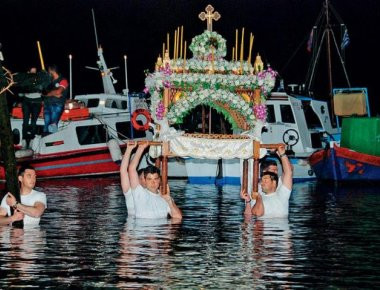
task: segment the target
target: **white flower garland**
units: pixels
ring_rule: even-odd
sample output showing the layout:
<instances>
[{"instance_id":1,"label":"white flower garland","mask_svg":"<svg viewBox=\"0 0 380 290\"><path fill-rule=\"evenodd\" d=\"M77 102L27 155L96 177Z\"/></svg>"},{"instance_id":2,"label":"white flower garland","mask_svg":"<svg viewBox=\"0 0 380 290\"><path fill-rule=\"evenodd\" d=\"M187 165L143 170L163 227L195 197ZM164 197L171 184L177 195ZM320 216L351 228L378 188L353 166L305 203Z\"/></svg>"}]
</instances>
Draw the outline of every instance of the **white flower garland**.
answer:
<instances>
[{"instance_id":1,"label":"white flower garland","mask_svg":"<svg viewBox=\"0 0 380 290\"><path fill-rule=\"evenodd\" d=\"M217 100L231 104L231 108L238 110L246 119L249 125L253 128L256 120L252 108L252 104L248 103L239 95L235 93L235 88L254 90L252 89L260 88L264 96L272 90L275 84L276 73L273 70L269 69L256 75L232 75L210 74L188 73L190 74L176 74L178 73L167 74L163 72L156 72L148 75L145 82L148 89L151 94L151 112L153 119L157 121L156 111L159 103L162 101L162 93L165 83L175 87L191 87L195 89L190 93L186 93L186 97L179 100L170 110L168 117L171 123L175 123L181 119L188 111L205 102L205 93L210 93L208 100L209 102Z\"/></svg>"},{"instance_id":2,"label":"white flower garland","mask_svg":"<svg viewBox=\"0 0 380 290\"><path fill-rule=\"evenodd\" d=\"M218 73L223 74L233 73L240 72L241 68L242 68L244 74L252 74L253 70L253 66L249 63L247 61L243 61L243 66L240 61L228 61L224 59L216 59L213 66L215 71ZM195 73L207 73L212 66L212 62L210 60L206 60L194 58L192 58L188 60L187 59L185 67L183 67L183 59L177 59L176 61L172 60L171 64L173 68L185 69L185 71Z\"/></svg>"},{"instance_id":3,"label":"white flower garland","mask_svg":"<svg viewBox=\"0 0 380 290\"><path fill-rule=\"evenodd\" d=\"M182 93L183 96L176 103L172 105L167 115L169 122L175 124L173 123L181 122L184 116L191 110L197 106L203 104L213 103L217 101L224 103L227 103L230 107L232 109L239 112L246 120L250 127L253 128L256 120L251 106L238 95L228 91L222 90L217 90L208 89L204 90L200 90L186 93ZM223 107L219 109L224 110Z\"/></svg>"},{"instance_id":4,"label":"white flower garland","mask_svg":"<svg viewBox=\"0 0 380 290\"><path fill-rule=\"evenodd\" d=\"M217 59L225 57L227 52L226 45L226 41L221 35L216 32L206 30L201 34L193 38L189 48L192 52L194 56L199 59L209 59L212 54L212 45L214 48L214 55L215 59Z\"/></svg>"}]
</instances>

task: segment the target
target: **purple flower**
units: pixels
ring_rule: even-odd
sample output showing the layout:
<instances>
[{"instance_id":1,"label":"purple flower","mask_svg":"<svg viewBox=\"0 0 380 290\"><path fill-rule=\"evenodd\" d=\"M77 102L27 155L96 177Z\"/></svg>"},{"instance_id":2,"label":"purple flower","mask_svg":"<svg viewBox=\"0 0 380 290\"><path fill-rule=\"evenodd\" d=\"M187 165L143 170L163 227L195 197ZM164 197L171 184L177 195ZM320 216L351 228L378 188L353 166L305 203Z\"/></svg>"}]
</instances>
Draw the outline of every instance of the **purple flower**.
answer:
<instances>
[{"instance_id":1,"label":"purple flower","mask_svg":"<svg viewBox=\"0 0 380 290\"><path fill-rule=\"evenodd\" d=\"M146 95L149 91L149 90L146 86L143 91Z\"/></svg>"},{"instance_id":2,"label":"purple flower","mask_svg":"<svg viewBox=\"0 0 380 290\"><path fill-rule=\"evenodd\" d=\"M266 105L264 104L254 105L253 109L256 119L264 121L266 120L267 112Z\"/></svg>"},{"instance_id":3,"label":"purple flower","mask_svg":"<svg viewBox=\"0 0 380 290\"><path fill-rule=\"evenodd\" d=\"M171 84L170 81L166 80L163 82L164 87L167 88L171 88Z\"/></svg>"},{"instance_id":4,"label":"purple flower","mask_svg":"<svg viewBox=\"0 0 380 290\"><path fill-rule=\"evenodd\" d=\"M165 108L163 103L162 102L161 100L158 104L157 108L156 109L156 116L157 120L162 120L164 116Z\"/></svg>"}]
</instances>

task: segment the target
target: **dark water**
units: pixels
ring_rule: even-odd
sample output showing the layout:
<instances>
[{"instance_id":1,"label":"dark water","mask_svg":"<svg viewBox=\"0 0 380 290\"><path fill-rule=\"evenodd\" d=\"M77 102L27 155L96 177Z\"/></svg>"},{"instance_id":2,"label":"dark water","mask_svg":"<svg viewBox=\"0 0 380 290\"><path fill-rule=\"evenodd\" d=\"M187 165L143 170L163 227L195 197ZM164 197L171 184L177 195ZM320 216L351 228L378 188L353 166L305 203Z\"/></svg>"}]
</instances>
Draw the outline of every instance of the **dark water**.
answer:
<instances>
[{"instance_id":1,"label":"dark water","mask_svg":"<svg viewBox=\"0 0 380 290\"><path fill-rule=\"evenodd\" d=\"M139 288L202 289L221 288L225 289L280 288L375 288L380 286L380 214L380 190L375 186L348 186L337 188L310 183L296 184L291 198L289 220L244 220L242 216L243 206L239 198L238 187L228 186L224 187L187 185L185 181L170 181L172 194L183 211L184 219L179 225L166 220L153 221L126 219L125 201L116 178L53 181L40 182L38 187L48 195L48 209L43 217L39 228L22 230L5 227L0 228L0 288L33 286L46 287L80 287Z\"/></svg>"}]
</instances>

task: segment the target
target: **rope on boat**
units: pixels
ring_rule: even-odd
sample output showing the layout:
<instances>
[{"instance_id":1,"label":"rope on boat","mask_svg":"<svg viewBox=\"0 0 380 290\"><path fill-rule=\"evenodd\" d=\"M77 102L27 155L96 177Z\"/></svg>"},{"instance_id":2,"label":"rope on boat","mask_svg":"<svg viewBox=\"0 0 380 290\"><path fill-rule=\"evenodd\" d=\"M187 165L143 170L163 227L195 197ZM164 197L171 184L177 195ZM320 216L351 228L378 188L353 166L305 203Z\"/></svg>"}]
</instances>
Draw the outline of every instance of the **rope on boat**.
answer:
<instances>
[{"instance_id":1,"label":"rope on boat","mask_svg":"<svg viewBox=\"0 0 380 290\"><path fill-rule=\"evenodd\" d=\"M9 88L15 84L15 83L13 79L13 75L12 74L9 70L4 67L2 67L5 72L4 75L6 79L8 84L6 85L8 86L6 86L0 90L0 94L2 94L6 91L8 91L12 93L9 89L11 89Z\"/></svg>"},{"instance_id":2,"label":"rope on boat","mask_svg":"<svg viewBox=\"0 0 380 290\"><path fill-rule=\"evenodd\" d=\"M128 142L123 140L124 139L119 138L119 136L123 136L121 137L125 139L129 139L128 137L123 134L119 132L115 129L111 127L107 124L100 118L98 116L94 115L94 118L98 120L105 128L107 132L107 142L108 140L108 134L119 141L125 144L129 143ZM111 131L117 132L116 133L116 134L112 132Z\"/></svg>"}]
</instances>

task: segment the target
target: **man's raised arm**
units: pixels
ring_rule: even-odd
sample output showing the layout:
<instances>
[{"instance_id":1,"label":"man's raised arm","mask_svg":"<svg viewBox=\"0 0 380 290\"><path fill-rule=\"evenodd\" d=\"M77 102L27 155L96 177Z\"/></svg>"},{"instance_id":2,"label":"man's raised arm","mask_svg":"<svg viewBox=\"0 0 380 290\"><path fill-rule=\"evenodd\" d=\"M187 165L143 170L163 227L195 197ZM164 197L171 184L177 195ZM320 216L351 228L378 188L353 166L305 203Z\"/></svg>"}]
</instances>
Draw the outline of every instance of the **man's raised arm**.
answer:
<instances>
[{"instance_id":1,"label":"man's raised arm","mask_svg":"<svg viewBox=\"0 0 380 290\"><path fill-rule=\"evenodd\" d=\"M134 189L139 185L139 179L137 171L137 168L141 158L145 150L149 145L149 143L148 142L138 146L138 148L128 168L129 178L131 188Z\"/></svg>"},{"instance_id":2,"label":"man's raised arm","mask_svg":"<svg viewBox=\"0 0 380 290\"><path fill-rule=\"evenodd\" d=\"M284 186L290 190L292 189L293 181L293 169L289 159L285 152L285 148L282 144L277 150L277 153L280 158L282 165L283 174L282 175L282 181Z\"/></svg>"},{"instance_id":3,"label":"man's raised arm","mask_svg":"<svg viewBox=\"0 0 380 290\"><path fill-rule=\"evenodd\" d=\"M130 159L132 150L138 145L135 143L129 143L123 157L120 167L120 171L121 185L123 193L127 193L130 188L130 182L129 178L128 169Z\"/></svg>"}]
</instances>

